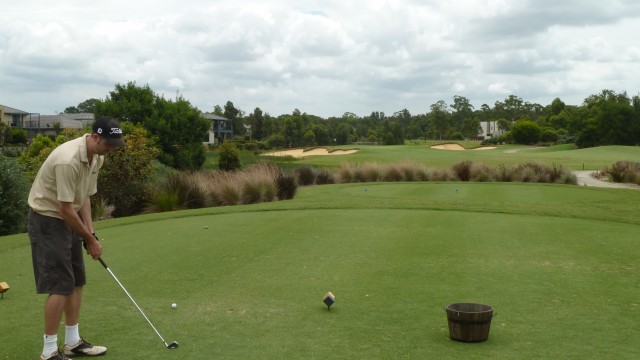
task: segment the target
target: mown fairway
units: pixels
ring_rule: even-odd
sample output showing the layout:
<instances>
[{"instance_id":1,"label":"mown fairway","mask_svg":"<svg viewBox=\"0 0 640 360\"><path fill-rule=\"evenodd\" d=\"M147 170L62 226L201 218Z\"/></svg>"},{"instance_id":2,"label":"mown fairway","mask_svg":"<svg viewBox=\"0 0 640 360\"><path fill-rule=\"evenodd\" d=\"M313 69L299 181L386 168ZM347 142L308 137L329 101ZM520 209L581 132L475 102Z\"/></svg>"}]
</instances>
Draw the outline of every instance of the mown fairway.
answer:
<instances>
[{"instance_id":1,"label":"mown fairway","mask_svg":"<svg viewBox=\"0 0 640 360\"><path fill-rule=\"evenodd\" d=\"M168 341L178 340L181 348L168 351L101 265L87 259L90 284L87 288L81 328L84 337L109 347L108 358L203 359L635 359L640 357L639 278L640 191L599 189L565 185L441 183L366 184L326 185L301 189L294 200L248 206L205 209L131 217L98 223L98 233L105 245L104 259ZM3 327L1 359L36 359L41 348L43 296L35 296L27 235L0 238L0 280L9 282L11 289L0 302L0 317ZM456 302L478 302L493 306L496 312L488 342L467 345L449 340L444 306ZM328 312L321 299L329 289L336 295L336 304Z\"/></svg>"},{"instance_id":2,"label":"mown fairway","mask_svg":"<svg viewBox=\"0 0 640 360\"><path fill-rule=\"evenodd\" d=\"M330 156L312 156L282 163L289 167L293 167L305 164L320 167L338 168L342 162L361 163L369 162L386 163L404 161L411 161L425 166L429 168L448 168L457 163L468 160L473 162L490 166L507 165L515 165L526 162L535 162L548 165L557 164L572 170L599 170L620 160L637 161L640 157L640 147L622 146L610 146L582 149L575 149L573 145L561 145L537 148L518 145L504 145L492 150L466 150L462 151L440 150L430 148L430 144L414 144L410 145L386 146L358 146L359 152L350 155ZM352 146L340 148L355 148Z\"/></svg>"}]
</instances>

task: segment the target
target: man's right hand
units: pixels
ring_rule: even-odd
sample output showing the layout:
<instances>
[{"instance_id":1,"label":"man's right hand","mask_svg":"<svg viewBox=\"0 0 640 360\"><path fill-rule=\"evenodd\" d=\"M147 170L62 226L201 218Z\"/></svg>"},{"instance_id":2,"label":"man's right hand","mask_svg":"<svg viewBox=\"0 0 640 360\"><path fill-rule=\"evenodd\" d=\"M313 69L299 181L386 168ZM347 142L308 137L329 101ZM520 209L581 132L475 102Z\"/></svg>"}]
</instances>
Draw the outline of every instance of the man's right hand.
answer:
<instances>
[{"instance_id":1,"label":"man's right hand","mask_svg":"<svg viewBox=\"0 0 640 360\"><path fill-rule=\"evenodd\" d=\"M96 260L101 257L102 253L102 246L95 234L91 234L93 235L89 239L85 239L84 241L85 249L86 249L88 254L95 260Z\"/></svg>"}]
</instances>

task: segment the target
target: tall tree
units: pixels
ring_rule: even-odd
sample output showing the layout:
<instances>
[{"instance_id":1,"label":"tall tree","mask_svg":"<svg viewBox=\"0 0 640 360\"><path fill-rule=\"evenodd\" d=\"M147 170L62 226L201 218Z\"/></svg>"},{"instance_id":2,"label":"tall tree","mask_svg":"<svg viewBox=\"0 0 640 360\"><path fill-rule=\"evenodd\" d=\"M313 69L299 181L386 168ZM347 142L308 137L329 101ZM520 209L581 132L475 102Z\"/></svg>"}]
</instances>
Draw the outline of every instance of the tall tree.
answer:
<instances>
[{"instance_id":1,"label":"tall tree","mask_svg":"<svg viewBox=\"0 0 640 360\"><path fill-rule=\"evenodd\" d=\"M445 101L441 100L430 106L429 119L430 129L432 132L433 137L439 140L446 138L450 131L449 119L450 115L447 109L447 105Z\"/></svg>"},{"instance_id":2,"label":"tall tree","mask_svg":"<svg viewBox=\"0 0 640 360\"><path fill-rule=\"evenodd\" d=\"M82 113L93 113L97 110L96 109L97 104L101 101L98 99L92 98L84 101L79 104L78 103L77 109Z\"/></svg>"},{"instance_id":3,"label":"tall tree","mask_svg":"<svg viewBox=\"0 0 640 360\"><path fill-rule=\"evenodd\" d=\"M467 97L456 95L453 98L453 103L449 106L454 109L453 113L451 115L452 130L459 132L464 133L465 122L467 119L472 120L474 108ZM475 138L477 131L476 131L471 138Z\"/></svg>"},{"instance_id":4,"label":"tall tree","mask_svg":"<svg viewBox=\"0 0 640 360\"><path fill-rule=\"evenodd\" d=\"M97 118L104 115L111 116L122 121L127 121L133 124L144 124L154 113L156 106L156 101L158 97L148 85L139 86L134 82L129 82L125 85L119 84L115 84L115 90L110 92L106 99L95 104L95 117Z\"/></svg>"},{"instance_id":5,"label":"tall tree","mask_svg":"<svg viewBox=\"0 0 640 360\"><path fill-rule=\"evenodd\" d=\"M105 115L114 117L135 124L141 124L154 136L162 152L158 157L161 162L174 168L195 170L200 168L204 162L204 151L202 143L210 126L210 122L202 117L199 110L191 105L186 99L179 95L173 100L167 100L155 94L151 88L147 85L141 87L130 81L127 85L117 84L115 90L110 93L105 100L97 103L96 117Z\"/></svg>"},{"instance_id":6,"label":"tall tree","mask_svg":"<svg viewBox=\"0 0 640 360\"><path fill-rule=\"evenodd\" d=\"M253 138L259 141L263 139L264 131L264 118L262 110L258 107L256 107L253 113L248 116L249 123L252 127L252 132Z\"/></svg>"},{"instance_id":7,"label":"tall tree","mask_svg":"<svg viewBox=\"0 0 640 360\"><path fill-rule=\"evenodd\" d=\"M514 95L510 95L503 101L505 102L496 101L494 109L498 117L501 117L513 122L520 119L525 116L524 106L524 102L521 98Z\"/></svg>"},{"instance_id":8,"label":"tall tree","mask_svg":"<svg viewBox=\"0 0 640 360\"><path fill-rule=\"evenodd\" d=\"M244 136L246 131L245 131L243 119L243 112L239 109L237 109L231 101L227 101L224 107L224 111L223 116L231 121L233 128L234 136Z\"/></svg>"},{"instance_id":9,"label":"tall tree","mask_svg":"<svg viewBox=\"0 0 640 360\"><path fill-rule=\"evenodd\" d=\"M156 114L147 120L146 128L153 134L157 136L162 152L158 159L163 163L178 169L191 170L198 170L205 161L205 154L202 142L210 128L210 122L202 117L201 112L180 95L174 100L167 100L159 97L156 102Z\"/></svg>"},{"instance_id":10,"label":"tall tree","mask_svg":"<svg viewBox=\"0 0 640 360\"><path fill-rule=\"evenodd\" d=\"M584 103L586 114L586 126L583 127L576 141L577 145L581 147L586 147L604 145L636 145L640 144L640 122L631 100L624 91L619 94L611 90L604 90L599 94L593 95L585 99Z\"/></svg>"}]
</instances>

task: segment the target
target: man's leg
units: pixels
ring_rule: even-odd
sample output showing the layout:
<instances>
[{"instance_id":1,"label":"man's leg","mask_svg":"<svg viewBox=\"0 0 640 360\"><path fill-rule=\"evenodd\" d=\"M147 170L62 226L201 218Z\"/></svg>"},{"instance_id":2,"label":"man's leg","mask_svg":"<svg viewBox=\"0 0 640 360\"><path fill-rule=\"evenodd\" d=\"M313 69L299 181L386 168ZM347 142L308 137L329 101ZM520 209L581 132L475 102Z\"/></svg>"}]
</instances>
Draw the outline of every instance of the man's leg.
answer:
<instances>
[{"instance_id":1,"label":"man's leg","mask_svg":"<svg viewBox=\"0 0 640 360\"><path fill-rule=\"evenodd\" d=\"M83 339L79 333L79 317L82 300L83 288L80 284L84 284L84 272L81 277L80 274L76 272L76 281L82 279L74 288L73 293L68 296L67 301L64 308L66 329L65 336L64 354L68 356L99 356L106 354L107 348L103 346L95 346Z\"/></svg>"},{"instance_id":2,"label":"man's leg","mask_svg":"<svg viewBox=\"0 0 640 360\"><path fill-rule=\"evenodd\" d=\"M76 345L80 340L78 324L79 324L79 316L81 304L83 286L78 286L74 288L74 292L69 296L65 305L65 325L66 323L65 342L66 345Z\"/></svg>"},{"instance_id":3,"label":"man's leg","mask_svg":"<svg viewBox=\"0 0 640 360\"><path fill-rule=\"evenodd\" d=\"M42 354L45 358L47 358L54 353L58 351L57 336L57 332L65 305L67 296L63 295L58 295L52 294L46 299L44 308L45 326L45 336Z\"/></svg>"},{"instance_id":4,"label":"man's leg","mask_svg":"<svg viewBox=\"0 0 640 360\"><path fill-rule=\"evenodd\" d=\"M45 335L56 335L62 316L63 311L64 311L67 298L67 295L58 295L52 294L46 299L45 304Z\"/></svg>"}]
</instances>

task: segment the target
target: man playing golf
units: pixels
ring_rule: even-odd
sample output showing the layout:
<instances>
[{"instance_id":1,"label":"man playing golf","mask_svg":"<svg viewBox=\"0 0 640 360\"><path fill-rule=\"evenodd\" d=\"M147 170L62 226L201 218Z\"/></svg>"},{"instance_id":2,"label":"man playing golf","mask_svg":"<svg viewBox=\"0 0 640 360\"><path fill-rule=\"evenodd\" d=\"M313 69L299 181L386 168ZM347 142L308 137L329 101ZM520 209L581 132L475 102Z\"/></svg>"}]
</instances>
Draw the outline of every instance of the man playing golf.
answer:
<instances>
[{"instance_id":1,"label":"man playing golf","mask_svg":"<svg viewBox=\"0 0 640 360\"><path fill-rule=\"evenodd\" d=\"M65 359L76 356L93 356L104 355L107 351L106 347L92 345L80 337L78 326L83 287L86 282L83 254L83 241L87 252L94 259L98 259L102 254L102 248L94 234L91 212L90 196L97 192L97 180L99 171L104 161L103 155L119 146L126 145L122 137L122 131L117 121L107 117L101 117L94 122L92 133L64 143L52 151L39 170L31 189L28 200L30 208L28 219L28 234L31 242L34 273L37 293L48 294L44 308L45 326L44 345L40 359ZM62 351L58 350L57 335L58 327L64 312L66 327L64 347Z\"/></svg>"}]
</instances>

